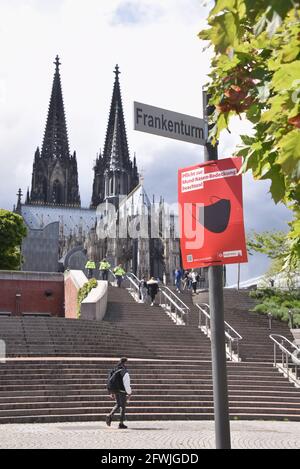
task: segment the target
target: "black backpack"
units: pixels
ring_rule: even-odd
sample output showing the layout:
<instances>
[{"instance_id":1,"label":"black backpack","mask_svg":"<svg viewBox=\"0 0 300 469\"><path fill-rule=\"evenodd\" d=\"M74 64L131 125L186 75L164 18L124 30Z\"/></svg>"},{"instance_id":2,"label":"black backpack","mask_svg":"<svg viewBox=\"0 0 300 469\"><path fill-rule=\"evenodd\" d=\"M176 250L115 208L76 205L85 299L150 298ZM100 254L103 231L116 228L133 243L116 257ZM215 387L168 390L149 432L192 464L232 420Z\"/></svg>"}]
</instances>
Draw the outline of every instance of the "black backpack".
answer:
<instances>
[{"instance_id":1,"label":"black backpack","mask_svg":"<svg viewBox=\"0 0 300 469\"><path fill-rule=\"evenodd\" d=\"M123 370L123 368L114 368L109 372L107 382L107 389L109 393L116 392L120 390L120 383L121 373Z\"/></svg>"}]
</instances>

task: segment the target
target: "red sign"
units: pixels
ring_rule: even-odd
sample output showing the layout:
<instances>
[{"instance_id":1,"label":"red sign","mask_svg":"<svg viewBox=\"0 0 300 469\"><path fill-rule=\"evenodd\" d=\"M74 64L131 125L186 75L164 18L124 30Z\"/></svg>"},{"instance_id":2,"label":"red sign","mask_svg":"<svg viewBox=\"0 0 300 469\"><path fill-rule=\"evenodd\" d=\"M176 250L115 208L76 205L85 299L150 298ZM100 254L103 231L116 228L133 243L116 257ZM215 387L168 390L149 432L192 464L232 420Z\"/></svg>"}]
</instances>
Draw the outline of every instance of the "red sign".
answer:
<instances>
[{"instance_id":1,"label":"red sign","mask_svg":"<svg viewBox=\"0 0 300 469\"><path fill-rule=\"evenodd\" d=\"M238 174L242 163L242 158L228 158L203 163L186 168L180 169L178 174L180 235L181 249L183 266L185 269L226 264L247 262L247 254L244 229L242 194L242 176Z\"/></svg>"}]
</instances>

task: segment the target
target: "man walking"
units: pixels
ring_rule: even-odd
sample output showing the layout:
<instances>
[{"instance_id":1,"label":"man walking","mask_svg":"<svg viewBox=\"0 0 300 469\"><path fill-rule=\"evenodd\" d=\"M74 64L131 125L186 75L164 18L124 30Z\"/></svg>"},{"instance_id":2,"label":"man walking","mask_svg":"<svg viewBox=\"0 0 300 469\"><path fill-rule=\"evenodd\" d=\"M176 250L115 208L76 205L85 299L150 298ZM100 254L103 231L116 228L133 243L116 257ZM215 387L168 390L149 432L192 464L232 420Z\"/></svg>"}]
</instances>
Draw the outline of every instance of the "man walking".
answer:
<instances>
[{"instance_id":1,"label":"man walking","mask_svg":"<svg viewBox=\"0 0 300 469\"><path fill-rule=\"evenodd\" d=\"M181 269L177 268L179 269L176 269L175 274L175 282L176 290L179 294L181 291L181 283L182 273Z\"/></svg>"},{"instance_id":2,"label":"man walking","mask_svg":"<svg viewBox=\"0 0 300 469\"><path fill-rule=\"evenodd\" d=\"M158 283L154 278L155 277L151 277L151 278L147 283L148 293L151 298L151 306L153 306L154 305L155 297L158 292L159 288Z\"/></svg>"},{"instance_id":3,"label":"man walking","mask_svg":"<svg viewBox=\"0 0 300 469\"><path fill-rule=\"evenodd\" d=\"M120 289L122 282L123 278L126 274L125 270L123 268L122 264L119 264L113 271L116 277L117 283L117 285Z\"/></svg>"},{"instance_id":4,"label":"man walking","mask_svg":"<svg viewBox=\"0 0 300 469\"><path fill-rule=\"evenodd\" d=\"M102 280L108 280L108 276L109 270L111 266L109 262L108 262L106 258L105 258L100 262L99 269L101 272L102 276Z\"/></svg>"},{"instance_id":5,"label":"man walking","mask_svg":"<svg viewBox=\"0 0 300 469\"><path fill-rule=\"evenodd\" d=\"M111 393L111 397L115 399L116 403L112 410L106 417L106 424L110 427L114 414L121 408L119 428L124 430L128 427L124 424L126 407L127 401L128 403L132 393L130 382L130 376L126 367L126 364L128 360L125 356L120 361L117 366L112 372L109 382L110 382L109 389Z\"/></svg>"},{"instance_id":6,"label":"man walking","mask_svg":"<svg viewBox=\"0 0 300 469\"><path fill-rule=\"evenodd\" d=\"M93 276L93 272L96 267L95 262L93 260L89 259L88 260L86 263L85 268L88 269L88 277L90 280Z\"/></svg>"}]
</instances>

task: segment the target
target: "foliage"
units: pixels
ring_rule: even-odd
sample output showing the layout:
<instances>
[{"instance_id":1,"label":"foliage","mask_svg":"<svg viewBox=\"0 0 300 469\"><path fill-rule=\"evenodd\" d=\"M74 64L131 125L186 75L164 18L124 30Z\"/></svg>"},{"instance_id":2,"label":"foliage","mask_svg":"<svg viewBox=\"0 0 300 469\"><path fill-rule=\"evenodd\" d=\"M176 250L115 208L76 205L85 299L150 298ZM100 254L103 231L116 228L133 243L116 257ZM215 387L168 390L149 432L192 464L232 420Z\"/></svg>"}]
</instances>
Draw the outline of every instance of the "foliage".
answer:
<instances>
[{"instance_id":1,"label":"foliage","mask_svg":"<svg viewBox=\"0 0 300 469\"><path fill-rule=\"evenodd\" d=\"M88 295L92 289L92 288L96 288L98 284L97 280L94 278L92 278L87 282L80 288L79 289L77 295L77 317L79 320L80 316L80 312L81 304L83 301Z\"/></svg>"},{"instance_id":2,"label":"foliage","mask_svg":"<svg viewBox=\"0 0 300 469\"><path fill-rule=\"evenodd\" d=\"M297 273L300 273L297 269L297 265L286 263L286 259L289 252L291 242L289 238L287 238L285 233L281 231L276 231L272 232L267 231L260 233L253 232L247 239L247 245L249 254L256 252L265 254L272 260L271 265L265 276L268 277L272 277L280 274L286 282L289 288L293 288L293 284Z\"/></svg>"},{"instance_id":3,"label":"foliage","mask_svg":"<svg viewBox=\"0 0 300 469\"><path fill-rule=\"evenodd\" d=\"M97 287L97 280L94 278L92 278L87 282L78 290L77 297L77 314L78 320L80 317L80 310L82 301L87 297L89 293L92 289Z\"/></svg>"},{"instance_id":4,"label":"foliage","mask_svg":"<svg viewBox=\"0 0 300 469\"><path fill-rule=\"evenodd\" d=\"M299 183L300 169L300 20L298 0L216 0L208 18L209 28L198 33L200 38L209 41L215 52L212 62L211 80L207 90L210 97L210 103L216 107L211 123L215 124L210 135L213 145L218 140L221 131L229 126L230 118L235 115L246 117L253 125L253 135L241 135L243 145L235 154L243 157L243 171L251 170L255 179L271 179L270 191L275 203L282 202L293 211L294 219L290 224L290 231L287 237L290 243L285 257L287 264L295 266L300 258L300 187Z\"/></svg>"},{"instance_id":5,"label":"foliage","mask_svg":"<svg viewBox=\"0 0 300 469\"><path fill-rule=\"evenodd\" d=\"M286 322L290 321L289 311L293 311L293 319L294 327L300 327L300 291L287 291L271 288L267 288L265 289L260 289L250 292L251 297L256 299L260 302L254 307L252 311L262 314L272 313L273 318Z\"/></svg>"},{"instance_id":6,"label":"foliage","mask_svg":"<svg viewBox=\"0 0 300 469\"><path fill-rule=\"evenodd\" d=\"M21 260L20 247L22 240L27 235L27 229L23 219L20 215L0 208L0 269L5 270L17 270L20 268Z\"/></svg>"}]
</instances>

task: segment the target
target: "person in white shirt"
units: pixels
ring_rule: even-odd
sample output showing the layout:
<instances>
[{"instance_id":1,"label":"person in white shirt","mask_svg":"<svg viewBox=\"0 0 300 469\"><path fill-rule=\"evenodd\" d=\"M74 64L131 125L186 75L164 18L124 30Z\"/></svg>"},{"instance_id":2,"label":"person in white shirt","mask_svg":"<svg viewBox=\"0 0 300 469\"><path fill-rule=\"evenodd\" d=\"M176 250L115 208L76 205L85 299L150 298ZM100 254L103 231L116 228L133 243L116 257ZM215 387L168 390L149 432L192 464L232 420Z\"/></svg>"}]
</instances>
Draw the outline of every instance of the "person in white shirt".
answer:
<instances>
[{"instance_id":1,"label":"person in white shirt","mask_svg":"<svg viewBox=\"0 0 300 469\"><path fill-rule=\"evenodd\" d=\"M190 276L191 274L191 280L192 284L193 292L196 293L197 283L197 273L193 270L192 269Z\"/></svg>"},{"instance_id":2,"label":"person in white shirt","mask_svg":"<svg viewBox=\"0 0 300 469\"><path fill-rule=\"evenodd\" d=\"M110 427L114 414L121 408L120 418L119 429L126 429L127 427L124 423L125 417L126 405L129 401L132 393L130 382L130 376L128 371L126 367L128 360L126 357L122 357L116 368L117 378L117 387L110 396L117 401L111 412L106 416L106 424Z\"/></svg>"}]
</instances>

